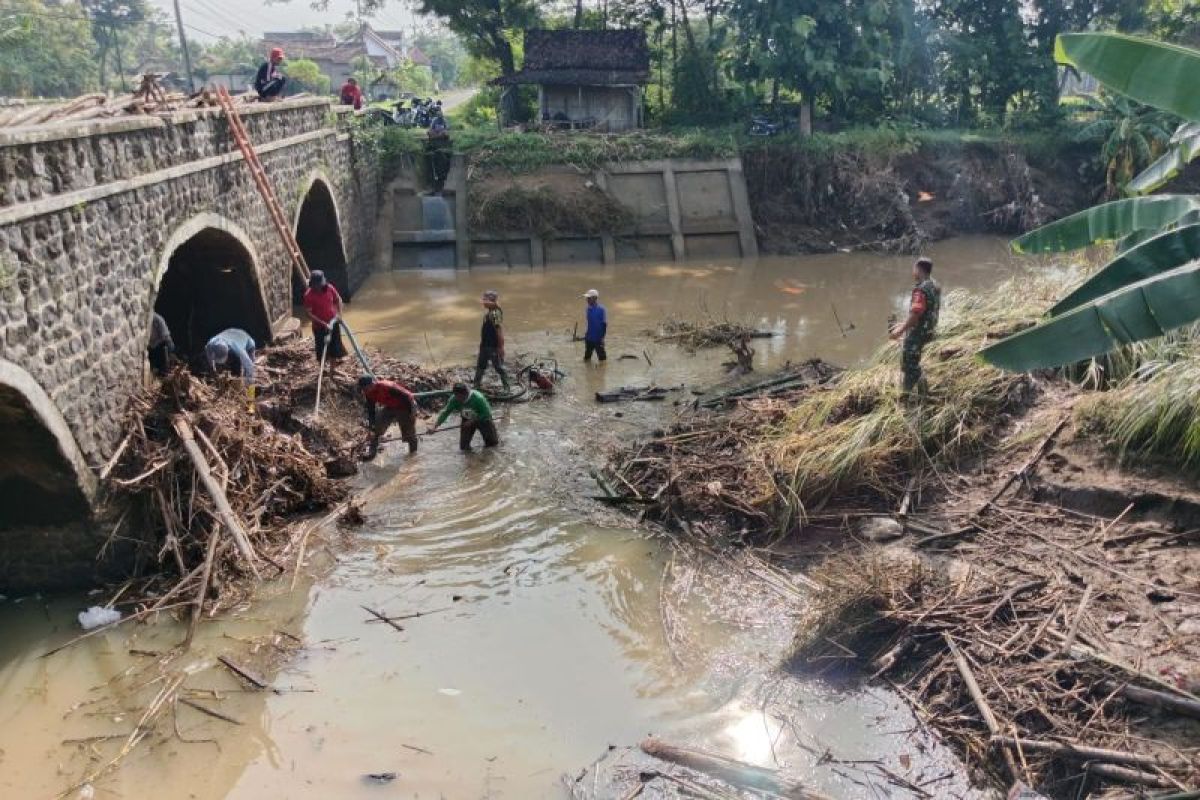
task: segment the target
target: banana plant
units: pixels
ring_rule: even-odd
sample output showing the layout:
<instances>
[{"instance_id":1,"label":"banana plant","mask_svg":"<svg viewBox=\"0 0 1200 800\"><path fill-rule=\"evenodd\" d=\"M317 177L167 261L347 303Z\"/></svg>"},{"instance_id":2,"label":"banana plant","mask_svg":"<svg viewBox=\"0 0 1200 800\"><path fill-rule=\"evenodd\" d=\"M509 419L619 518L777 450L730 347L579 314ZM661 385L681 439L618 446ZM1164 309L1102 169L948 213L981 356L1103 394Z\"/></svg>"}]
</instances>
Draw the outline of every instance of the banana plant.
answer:
<instances>
[{"instance_id":1,"label":"banana plant","mask_svg":"<svg viewBox=\"0 0 1200 800\"><path fill-rule=\"evenodd\" d=\"M1200 318L1200 195L1164 195L1127 198L1102 204L1036 230L1012 242L1018 253L1043 253L1076 250L1098 242L1121 242L1122 253L1054 306L1042 323L983 349L982 358L1002 368L1016 371L1055 367L1102 355L1117 347L1152 338ZM1172 137L1171 150L1131 183L1141 191L1163 184L1200 150L1200 93L1194 89L1200 81L1200 51L1147 39L1111 33L1083 33L1061 35L1056 42L1056 60L1094 75L1109 90L1183 118L1188 122Z\"/></svg>"}]
</instances>

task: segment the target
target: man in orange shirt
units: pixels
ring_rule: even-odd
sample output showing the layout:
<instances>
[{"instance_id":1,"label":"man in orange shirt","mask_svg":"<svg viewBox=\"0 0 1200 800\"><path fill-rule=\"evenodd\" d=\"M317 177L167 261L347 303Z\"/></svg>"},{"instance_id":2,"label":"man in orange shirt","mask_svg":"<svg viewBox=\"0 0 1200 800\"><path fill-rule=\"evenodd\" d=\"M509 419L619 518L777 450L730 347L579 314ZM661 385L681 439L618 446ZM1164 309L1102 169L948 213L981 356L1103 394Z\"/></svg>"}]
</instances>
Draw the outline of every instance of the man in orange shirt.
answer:
<instances>
[{"instance_id":1,"label":"man in orange shirt","mask_svg":"<svg viewBox=\"0 0 1200 800\"><path fill-rule=\"evenodd\" d=\"M363 103L363 96L356 79L352 77L348 77L345 83L341 88L339 94L341 105L351 105L356 111L361 110Z\"/></svg>"},{"instance_id":2,"label":"man in orange shirt","mask_svg":"<svg viewBox=\"0 0 1200 800\"><path fill-rule=\"evenodd\" d=\"M408 388L399 383L370 376L364 376L359 379L359 386L364 398L371 434L366 460L371 460L376 456L381 437L394 422L400 426L402 440L408 444L410 454L417 453L418 441L415 424L417 411L417 400ZM376 413L376 406L382 409Z\"/></svg>"},{"instance_id":3,"label":"man in orange shirt","mask_svg":"<svg viewBox=\"0 0 1200 800\"><path fill-rule=\"evenodd\" d=\"M312 323L316 357L319 364L325 352L328 338L328 358L336 361L347 355L340 337L340 319L343 301L335 286L328 282L323 272L319 270L313 270L310 275L309 286L303 296L302 303L307 310Z\"/></svg>"}]
</instances>

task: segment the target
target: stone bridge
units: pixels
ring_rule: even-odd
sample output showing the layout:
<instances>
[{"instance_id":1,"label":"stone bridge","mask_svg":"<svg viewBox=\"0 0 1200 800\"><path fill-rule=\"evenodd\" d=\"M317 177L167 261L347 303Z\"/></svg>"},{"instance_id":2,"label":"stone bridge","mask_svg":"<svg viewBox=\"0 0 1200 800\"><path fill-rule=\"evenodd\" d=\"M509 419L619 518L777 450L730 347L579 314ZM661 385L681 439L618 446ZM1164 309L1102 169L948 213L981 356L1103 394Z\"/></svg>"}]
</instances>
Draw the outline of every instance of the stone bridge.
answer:
<instances>
[{"instance_id":1,"label":"stone bridge","mask_svg":"<svg viewBox=\"0 0 1200 800\"><path fill-rule=\"evenodd\" d=\"M83 584L97 575L101 546L112 531L112 522L97 519L99 473L123 439L122 424L129 400L144 380L145 348L150 316L155 309L167 319L182 355L195 355L211 335L228 326L244 327L260 342L271 341L273 326L291 315L295 286L290 261L220 110L204 109L152 117L143 116L0 130L0 479L0 593ZM322 268L347 295L372 271L379 176L373 155L356 147L341 114L324 100L300 99L245 107L243 119L311 267Z\"/></svg>"}]
</instances>

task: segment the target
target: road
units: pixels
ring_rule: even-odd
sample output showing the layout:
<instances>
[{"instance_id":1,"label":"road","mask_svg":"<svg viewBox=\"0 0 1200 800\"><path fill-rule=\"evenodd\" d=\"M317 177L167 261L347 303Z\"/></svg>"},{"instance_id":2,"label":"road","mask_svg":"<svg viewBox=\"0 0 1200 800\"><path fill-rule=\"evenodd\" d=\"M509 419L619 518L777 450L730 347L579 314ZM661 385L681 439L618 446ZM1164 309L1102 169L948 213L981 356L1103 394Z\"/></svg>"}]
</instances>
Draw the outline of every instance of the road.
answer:
<instances>
[{"instance_id":1,"label":"road","mask_svg":"<svg viewBox=\"0 0 1200 800\"><path fill-rule=\"evenodd\" d=\"M472 87L468 88L460 88L454 89L444 92L440 95L444 111L449 111L469 101L478 91L478 87Z\"/></svg>"}]
</instances>

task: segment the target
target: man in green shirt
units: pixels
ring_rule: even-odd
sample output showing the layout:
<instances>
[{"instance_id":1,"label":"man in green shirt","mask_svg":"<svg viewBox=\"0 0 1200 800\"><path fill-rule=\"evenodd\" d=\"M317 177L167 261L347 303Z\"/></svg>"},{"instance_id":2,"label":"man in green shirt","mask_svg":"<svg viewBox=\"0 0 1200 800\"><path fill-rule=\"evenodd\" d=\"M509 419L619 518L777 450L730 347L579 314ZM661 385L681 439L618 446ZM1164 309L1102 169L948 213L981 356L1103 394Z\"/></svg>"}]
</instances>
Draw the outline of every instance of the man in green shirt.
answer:
<instances>
[{"instance_id":1,"label":"man in green shirt","mask_svg":"<svg viewBox=\"0 0 1200 800\"><path fill-rule=\"evenodd\" d=\"M493 420L491 407L484 395L478 391L470 389L463 383L456 383L453 388L451 399L438 417L430 432L436 431L452 413L459 412L462 419L460 435L460 450L469 451L476 431L481 432L485 447L496 447L499 443L499 436Z\"/></svg>"}]
</instances>

